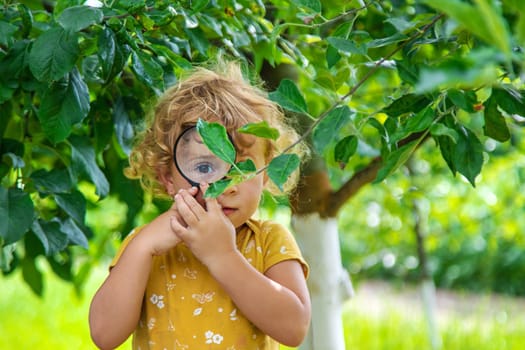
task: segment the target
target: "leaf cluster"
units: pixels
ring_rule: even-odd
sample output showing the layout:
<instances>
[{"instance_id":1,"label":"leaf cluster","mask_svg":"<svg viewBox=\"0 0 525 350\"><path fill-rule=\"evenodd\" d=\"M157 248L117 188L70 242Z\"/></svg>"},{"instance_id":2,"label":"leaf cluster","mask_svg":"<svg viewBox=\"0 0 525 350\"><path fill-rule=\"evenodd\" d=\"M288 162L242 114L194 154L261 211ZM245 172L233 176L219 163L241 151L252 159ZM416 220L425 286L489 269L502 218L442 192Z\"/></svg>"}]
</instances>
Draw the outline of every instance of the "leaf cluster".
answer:
<instances>
[{"instance_id":1,"label":"leaf cluster","mask_svg":"<svg viewBox=\"0 0 525 350\"><path fill-rule=\"evenodd\" d=\"M85 5L76 0L61 0L53 2L5 2L0 13L0 263L5 274L21 267L34 291L41 292L41 276L34 259L44 256L58 274L81 285L94 259L86 259L83 266L73 268L77 251L72 246L86 247L93 234L85 219L87 209L103 198L114 197L127 204L126 221L119 230L126 233L135 225L134 219L143 209L145 196L137 183L128 180L121 175L135 135L140 130L152 100L194 65L224 54L245 61L269 83L278 76L269 97L281 105L302 129L303 139L311 142L315 157L321 159L335 187L342 187L370 163L381 164L375 182L389 179L426 140L434 140L435 149L454 175L460 173L474 186L488 152L484 141L511 142L522 126L525 113L525 94L523 87L525 20L518 1L497 2L486 0L363 1L275 0L269 2L237 0L162 1L141 0L92 2L97 6ZM278 187L299 164L297 158L286 150L264 169ZM218 154L228 148L222 135L202 136ZM254 171L250 165L231 163L238 172L230 177L238 182ZM262 137L276 137L268 125L250 125L248 131ZM102 243L90 257L102 257L107 247Z\"/></svg>"}]
</instances>

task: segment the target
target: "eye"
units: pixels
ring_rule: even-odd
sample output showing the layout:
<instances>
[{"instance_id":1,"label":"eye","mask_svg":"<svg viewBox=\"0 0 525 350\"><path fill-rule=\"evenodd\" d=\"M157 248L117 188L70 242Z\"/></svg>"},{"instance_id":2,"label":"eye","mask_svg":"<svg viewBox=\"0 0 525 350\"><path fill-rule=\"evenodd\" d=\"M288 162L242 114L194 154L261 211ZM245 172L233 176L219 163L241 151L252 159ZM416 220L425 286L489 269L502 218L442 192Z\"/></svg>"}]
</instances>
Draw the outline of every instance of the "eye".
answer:
<instances>
[{"instance_id":1,"label":"eye","mask_svg":"<svg viewBox=\"0 0 525 350\"><path fill-rule=\"evenodd\" d=\"M213 165L209 163L200 163L195 166L195 170L199 173L204 174L208 174L213 172L214 170Z\"/></svg>"}]
</instances>

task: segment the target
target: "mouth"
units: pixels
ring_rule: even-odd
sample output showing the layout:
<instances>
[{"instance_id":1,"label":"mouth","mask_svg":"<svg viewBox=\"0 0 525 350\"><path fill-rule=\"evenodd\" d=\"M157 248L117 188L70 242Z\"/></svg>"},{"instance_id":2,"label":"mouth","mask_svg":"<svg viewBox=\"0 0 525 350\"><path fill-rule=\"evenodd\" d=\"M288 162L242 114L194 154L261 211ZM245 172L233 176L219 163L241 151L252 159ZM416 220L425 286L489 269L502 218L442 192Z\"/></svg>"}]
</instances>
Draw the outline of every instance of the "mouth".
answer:
<instances>
[{"instance_id":1,"label":"mouth","mask_svg":"<svg viewBox=\"0 0 525 350\"><path fill-rule=\"evenodd\" d=\"M234 208L228 207L224 207L223 206L222 211L226 216L228 216L234 213L237 210Z\"/></svg>"}]
</instances>

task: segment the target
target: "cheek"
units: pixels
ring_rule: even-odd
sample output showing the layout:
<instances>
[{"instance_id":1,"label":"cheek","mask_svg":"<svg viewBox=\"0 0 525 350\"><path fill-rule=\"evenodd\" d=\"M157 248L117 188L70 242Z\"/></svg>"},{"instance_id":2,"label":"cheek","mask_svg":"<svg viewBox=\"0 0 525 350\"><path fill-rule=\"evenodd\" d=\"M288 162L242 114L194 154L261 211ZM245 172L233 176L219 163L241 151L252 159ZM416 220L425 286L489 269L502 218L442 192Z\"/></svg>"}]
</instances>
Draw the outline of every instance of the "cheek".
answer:
<instances>
[{"instance_id":1,"label":"cheek","mask_svg":"<svg viewBox=\"0 0 525 350\"><path fill-rule=\"evenodd\" d=\"M259 174L254 178L248 181L247 181L243 184L245 188L242 190L244 190L252 197L257 199L257 201L259 200L263 190L264 186L264 176L263 174Z\"/></svg>"},{"instance_id":2,"label":"cheek","mask_svg":"<svg viewBox=\"0 0 525 350\"><path fill-rule=\"evenodd\" d=\"M175 167L172 168L172 173L173 183L175 191L177 191L181 189L187 189L191 188L191 184L189 184L187 180L183 178Z\"/></svg>"}]
</instances>

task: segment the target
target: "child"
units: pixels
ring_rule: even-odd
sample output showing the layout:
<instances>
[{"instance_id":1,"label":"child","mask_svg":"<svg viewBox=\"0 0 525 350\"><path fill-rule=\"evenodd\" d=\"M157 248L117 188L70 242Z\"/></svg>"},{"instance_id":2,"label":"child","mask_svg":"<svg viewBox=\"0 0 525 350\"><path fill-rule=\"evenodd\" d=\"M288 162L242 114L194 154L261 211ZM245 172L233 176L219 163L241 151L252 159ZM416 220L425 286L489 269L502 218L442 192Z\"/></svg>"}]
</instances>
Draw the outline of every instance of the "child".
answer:
<instances>
[{"instance_id":1,"label":"child","mask_svg":"<svg viewBox=\"0 0 525 350\"><path fill-rule=\"evenodd\" d=\"M92 339L99 348L108 349L116 348L133 333L133 349L227 349L231 350L278 349L280 343L290 346L298 346L305 337L310 321L310 302L305 280L308 270L292 235L279 224L252 218L257 209L262 192L271 182L264 173L228 189L216 199L202 197L208 184L193 187L180 175L173 162L173 148L178 135L187 127L196 123L199 118L224 125L231 136L237 152L237 161L252 159L259 169L269 162L280 150L297 139L297 134L284 124L282 112L261 91L244 80L237 64L228 63L221 74L201 68L166 92L157 105L152 122L131 154L127 177L140 179L144 187L156 194L175 198L172 207L148 224L134 230L125 240L111 265L111 272L92 300L89 318ZM266 121L282 133L277 142L235 132L243 124Z\"/></svg>"}]
</instances>

